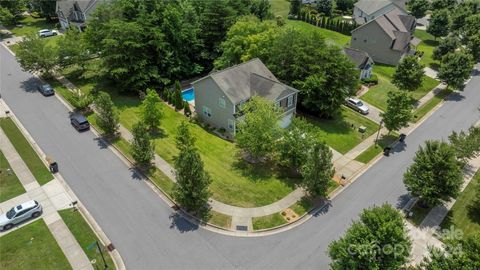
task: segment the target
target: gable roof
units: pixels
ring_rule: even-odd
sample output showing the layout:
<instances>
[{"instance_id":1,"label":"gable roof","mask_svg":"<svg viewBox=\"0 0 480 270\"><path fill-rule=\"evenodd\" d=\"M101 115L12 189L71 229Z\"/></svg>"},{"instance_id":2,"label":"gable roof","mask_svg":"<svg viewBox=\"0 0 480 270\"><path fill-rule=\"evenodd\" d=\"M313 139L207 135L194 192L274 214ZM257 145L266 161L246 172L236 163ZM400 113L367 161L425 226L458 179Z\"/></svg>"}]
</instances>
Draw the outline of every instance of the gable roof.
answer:
<instances>
[{"instance_id":1,"label":"gable roof","mask_svg":"<svg viewBox=\"0 0 480 270\"><path fill-rule=\"evenodd\" d=\"M360 0L353 5L368 15L370 15L383 8L393 4L394 5L398 8L404 10L406 5L404 0Z\"/></svg>"},{"instance_id":2,"label":"gable roof","mask_svg":"<svg viewBox=\"0 0 480 270\"><path fill-rule=\"evenodd\" d=\"M260 59L256 58L247 62L222 70L210 74L192 83L193 84L210 77L230 100L234 104L247 100L254 95L258 95L271 100L276 100L293 93L299 91L280 82L263 63Z\"/></svg>"},{"instance_id":3,"label":"gable roof","mask_svg":"<svg viewBox=\"0 0 480 270\"><path fill-rule=\"evenodd\" d=\"M368 63L371 58L368 53L357 49L351 48L344 48L343 51L348 58L355 64L357 68L362 69L366 67Z\"/></svg>"},{"instance_id":4,"label":"gable roof","mask_svg":"<svg viewBox=\"0 0 480 270\"><path fill-rule=\"evenodd\" d=\"M59 11L63 13L64 17L68 17L70 14L74 9L74 4L77 4L78 8L83 12L87 11L98 4L98 3L103 0L57 0L56 3L56 8L57 12Z\"/></svg>"}]
</instances>

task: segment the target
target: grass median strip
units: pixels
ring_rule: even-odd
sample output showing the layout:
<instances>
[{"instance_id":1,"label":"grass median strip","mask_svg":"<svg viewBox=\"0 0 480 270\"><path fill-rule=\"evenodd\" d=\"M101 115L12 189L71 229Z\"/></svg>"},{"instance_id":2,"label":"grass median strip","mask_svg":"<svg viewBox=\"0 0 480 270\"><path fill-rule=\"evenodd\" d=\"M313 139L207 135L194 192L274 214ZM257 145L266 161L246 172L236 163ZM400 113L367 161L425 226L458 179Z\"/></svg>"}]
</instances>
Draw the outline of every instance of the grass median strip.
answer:
<instances>
[{"instance_id":1,"label":"grass median strip","mask_svg":"<svg viewBox=\"0 0 480 270\"><path fill-rule=\"evenodd\" d=\"M252 218L253 228L254 230L258 230L276 227L287 223L287 222L282 216L280 213L275 213L270 215L259 217L254 217Z\"/></svg>"},{"instance_id":2,"label":"grass median strip","mask_svg":"<svg viewBox=\"0 0 480 270\"><path fill-rule=\"evenodd\" d=\"M103 265L103 261L101 255L98 250L97 246L90 246L90 245L96 241L98 241L102 250L108 269L115 269L115 265L106 248L103 246L81 214L77 211L73 211L73 209L66 209L59 211L59 213L65 223L89 259L90 260L95 259L97 265L100 269L104 269Z\"/></svg>"},{"instance_id":3,"label":"grass median strip","mask_svg":"<svg viewBox=\"0 0 480 270\"><path fill-rule=\"evenodd\" d=\"M208 222L214 225L216 225L227 229L231 227L232 216L227 215L211 210L210 213L210 218Z\"/></svg>"},{"instance_id":4,"label":"grass median strip","mask_svg":"<svg viewBox=\"0 0 480 270\"><path fill-rule=\"evenodd\" d=\"M1 256L0 265L0 269L4 270L37 269L35 270L66 269L72 269L65 256L43 220L44 219L40 219L30 224L9 233L0 238L0 252Z\"/></svg>"},{"instance_id":5,"label":"grass median strip","mask_svg":"<svg viewBox=\"0 0 480 270\"><path fill-rule=\"evenodd\" d=\"M367 163L369 162L379 154L382 152L385 147L389 146L398 139L398 135L392 135L385 135L383 136L379 139L377 144L372 145L355 158L355 160L366 164Z\"/></svg>"},{"instance_id":6,"label":"grass median strip","mask_svg":"<svg viewBox=\"0 0 480 270\"><path fill-rule=\"evenodd\" d=\"M46 184L48 182L53 179L53 176L29 143L15 124L11 118L0 118L0 126L13 145L16 150L40 185Z\"/></svg>"},{"instance_id":7,"label":"grass median strip","mask_svg":"<svg viewBox=\"0 0 480 270\"><path fill-rule=\"evenodd\" d=\"M11 168L9 163L2 152L0 150L0 202L3 202L20 195L26 192L22 185L15 173Z\"/></svg>"}]
</instances>

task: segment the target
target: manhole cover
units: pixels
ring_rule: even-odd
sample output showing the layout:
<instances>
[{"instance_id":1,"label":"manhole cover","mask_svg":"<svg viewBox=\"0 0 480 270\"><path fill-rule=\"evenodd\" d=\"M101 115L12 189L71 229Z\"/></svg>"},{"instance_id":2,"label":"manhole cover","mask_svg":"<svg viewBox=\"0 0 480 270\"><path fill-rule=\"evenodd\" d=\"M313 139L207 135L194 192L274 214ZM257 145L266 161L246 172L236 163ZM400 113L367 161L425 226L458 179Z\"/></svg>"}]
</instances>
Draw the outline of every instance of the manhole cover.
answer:
<instances>
[{"instance_id":1,"label":"manhole cover","mask_svg":"<svg viewBox=\"0 0 480 270\"><path fill-rule=\"evenodd\" d=\"M247 231L248 229L248 227L246 226L241 225L237 225L236 228L238 231Z\"/></svg>"}]
</instances>

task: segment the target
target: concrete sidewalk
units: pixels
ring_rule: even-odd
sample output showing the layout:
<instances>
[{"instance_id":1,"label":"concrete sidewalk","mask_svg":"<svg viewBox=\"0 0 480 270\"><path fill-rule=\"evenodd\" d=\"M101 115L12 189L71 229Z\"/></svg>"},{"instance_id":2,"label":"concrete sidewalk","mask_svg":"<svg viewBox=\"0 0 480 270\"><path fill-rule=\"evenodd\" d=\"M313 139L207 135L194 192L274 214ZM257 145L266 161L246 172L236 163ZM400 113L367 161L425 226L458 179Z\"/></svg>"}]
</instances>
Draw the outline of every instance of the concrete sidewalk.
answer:
<instances>
[{"instance_id":1,"label":"concrete sidewalk","mask_svg":"<svg viewBox=\"0 0 480 270\"><path fill-rule=\"evenodd\" d=\"M20 180L27 193L19 196L1 204L0 208L3 212L15 203L24 202L25 199L30 200L35 200L41 204L43 208L43 212L42 217L54 237L74 270L78 269L85 270L93 268L88 258L56 210L68 207L68 204L72 201L60 183L55 179L44 185L40 186L3 131L0 128L0 148L6 158L10 163L12 169ZM10 231L4 232L0 235L6 234L13 231L13 227Z\"/></svg>"}]
</instances>

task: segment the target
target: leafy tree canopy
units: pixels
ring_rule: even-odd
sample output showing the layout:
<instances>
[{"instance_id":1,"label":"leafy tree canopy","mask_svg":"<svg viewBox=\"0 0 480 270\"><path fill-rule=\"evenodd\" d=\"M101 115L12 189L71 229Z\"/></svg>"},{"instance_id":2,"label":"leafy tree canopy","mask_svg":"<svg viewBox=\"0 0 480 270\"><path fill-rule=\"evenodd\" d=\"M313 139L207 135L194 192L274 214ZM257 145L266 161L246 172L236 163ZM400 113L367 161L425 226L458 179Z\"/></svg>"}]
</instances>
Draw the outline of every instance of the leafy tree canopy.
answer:
<instances>
[{"instance_id":1,"label":"leafy tree canopy","mask_svg":"<svg viewBox=\"0 0 480 270\"><path fill-rule=\"evenodd\" d=\"M460 51L460 52L449 53L443 57L441 63L440 68L438 74L438 78L440 79L450 87L454 89L463 90L465 86L465 82L470 76L471 71L473 67L472 57L468 54L464 52Z\"/></svg>"},{"instance_id":2,"label":"leafy tree canopy","mask_svg":"<svg viewBox=\"0 0 480 270\"><path fill-rule=\"evenodd\" d=\"M419 88L422 84L424 72L422 63L421 65L415 56L406 56L399 64L396 69L395 74L394 72L392 83L402 90L413 91Z\"/></svg>"},{"instance_id":3,"label":"leafy tree canopy","mask_svg":"<svg viewBox=\"0 0 480 270\"><path fill-rule=\"evenodd\" d=\"M404 127L408 126L413 116L412 109L413 98L407 93L400 91L391 91L388 93L387 106L387 110L381 114L381 116L386 128L390 131L397 131Z\"/></svg>"}]
</instances>

